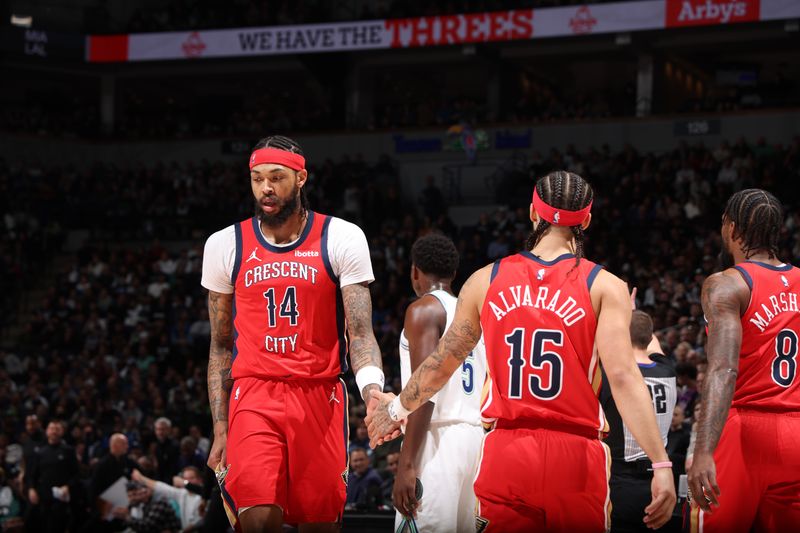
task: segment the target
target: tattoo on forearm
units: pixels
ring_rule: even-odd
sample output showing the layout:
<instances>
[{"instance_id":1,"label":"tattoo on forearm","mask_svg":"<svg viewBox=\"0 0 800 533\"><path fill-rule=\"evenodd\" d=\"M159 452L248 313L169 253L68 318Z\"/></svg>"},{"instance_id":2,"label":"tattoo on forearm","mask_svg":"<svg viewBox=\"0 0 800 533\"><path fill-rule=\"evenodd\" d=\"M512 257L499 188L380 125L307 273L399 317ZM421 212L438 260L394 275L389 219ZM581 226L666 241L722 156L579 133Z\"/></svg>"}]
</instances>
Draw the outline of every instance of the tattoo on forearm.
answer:
<instances>
[{"instance_id":1,"label":"tattoo on forearm","mask_svg":"<svg viewBox=\"0 0 800 533\"><path fill-rule=\"evenodd\" d=\"M740 289L729 277L719 274L708 278L704 284L702 295L702 306L709 323L709 334L706 349L709 365L702 392L703 406L699 417L696 449L708 452L714 451L721 436L733 397L738 369L738 363L741 344L741 325L740 321L741 299L746 296L739 293Z\"/></svg>"},{"instance_id":2,"label":"tattoo on forearm","mask_svg":"<svg viewBox=\"0 0 800 533\"><path fill-rule=\"evenodd\" d=\"M228 395L232 385L231 374L233 337L232 310L232 295L213 292L209 292L208 305L211 330L211 337L207 377L208 385L209 402L213 423L228 421Z\"/></svg>"},{"instance_id":3,"label":"tattoo on forearm","mask_svg":"<svg viewBox=\"0 0 800 533\"><path fill-rule=\"evenodd\" d=\"M456 366L464 361L481 337L481 326L469 320L463 320L451 326L439 342L435 351L427 358L422 363L412 375L402 393L402 403L408 409L415 409L430 399L442 386L449 378ZM452 358L448 365L448 357Z\"/></svg>"},{"instance_id":4,"label":"tattoo on forearm","mask_svg":"<svg viewBox=\"0 0 800 533\"><path fill-rule=\"evenodd\" d=\"M372 308L369 290L367 286L359 284L342 287L343 303L347 321L347 327L350 339L349 351L351 364L354 372L368 365L372 365L382 368L382 359L379 347L374 335L372 327Z\"/></svg>"}]
</instances>

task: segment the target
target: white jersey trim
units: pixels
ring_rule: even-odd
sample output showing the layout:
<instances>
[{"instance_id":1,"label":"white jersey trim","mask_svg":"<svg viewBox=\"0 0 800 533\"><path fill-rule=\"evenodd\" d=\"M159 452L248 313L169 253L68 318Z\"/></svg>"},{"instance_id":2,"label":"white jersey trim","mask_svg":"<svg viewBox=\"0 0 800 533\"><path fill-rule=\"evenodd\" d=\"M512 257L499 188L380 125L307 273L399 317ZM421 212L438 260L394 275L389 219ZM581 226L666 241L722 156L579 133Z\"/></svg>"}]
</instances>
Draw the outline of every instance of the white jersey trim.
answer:
<instances>
[{"instance_id":1,"label":"white jersey trim","mask_svg":"<svg viewBox=\"0 0 800 533\"><path fill-rule=\"evenodd\" d=\"M366 237L360 227L337 217L332 217L328 227L327 250L332 270L339 280L340 287L365 282L370 283L374 280L369 249ZM213 234L207 239L204 250L201 285L209 290L225 294L232 294L234 289L231 279L236 259L235 225L231 225ZM293 245L296 241L280 245L272 245L280 247Z\"/></svg>"}]
</instances>

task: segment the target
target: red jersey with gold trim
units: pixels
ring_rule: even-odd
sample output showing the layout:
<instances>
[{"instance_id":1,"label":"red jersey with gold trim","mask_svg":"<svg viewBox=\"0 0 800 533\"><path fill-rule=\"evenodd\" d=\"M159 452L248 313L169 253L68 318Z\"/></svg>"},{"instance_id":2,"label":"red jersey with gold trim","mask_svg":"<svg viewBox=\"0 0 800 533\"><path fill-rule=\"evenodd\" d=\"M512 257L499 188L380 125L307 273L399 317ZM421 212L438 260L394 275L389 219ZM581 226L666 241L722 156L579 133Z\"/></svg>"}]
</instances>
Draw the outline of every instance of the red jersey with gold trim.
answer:
<instances>
[{"instance_id":1,"label":"red jersey with gold trim","mask_svg":"<svg viewBox=\"0 0 800 533\"><path fill-rule=\"evenodd\" d=\"M543 261L528 251L495 261L489 287L481 313L481 322L485 343L489 378L481 413L485 422L503 421L594 435L607 429L598 398L601 377L594 346L596 319L589 292L596 275L602 267L583 258L576 267L574 254L566 254L552 261Z\"/></svg>"},{"instance_id":2,"label":"red jersey with gold trim","mask_svg":"<svg viewBox=\"0 0 800 533\"><path fill-rule=\"evenodd\" d=\"M327 233L330 217L309 211L307 223L299 239L289 246L276 246L269 243L261 232L258 218L254 217L235 224L236 258L232 275L234 287L234 339L232 373L234 380L245 377L298 378L331 378L346 370L346 350L344 313L338 282L331 268L327 250Z\"/></svg>"},{"instance_id":3,"label":"red jersey with gold trim","mask_svg":"<svg viewBox=\"0 0 800 533\"><path fill-rule=\"evenodd\" d=\"M800 411L800 381L797 377L800 328L800 310L798 298L800 291L800 270L790 265L776 266L753 261L746 261L735 266L751 288L750 304L741 319L742 335L738 372L732 406L736 408L758 409L773 412Z\"/></svg>"}]
</instances>

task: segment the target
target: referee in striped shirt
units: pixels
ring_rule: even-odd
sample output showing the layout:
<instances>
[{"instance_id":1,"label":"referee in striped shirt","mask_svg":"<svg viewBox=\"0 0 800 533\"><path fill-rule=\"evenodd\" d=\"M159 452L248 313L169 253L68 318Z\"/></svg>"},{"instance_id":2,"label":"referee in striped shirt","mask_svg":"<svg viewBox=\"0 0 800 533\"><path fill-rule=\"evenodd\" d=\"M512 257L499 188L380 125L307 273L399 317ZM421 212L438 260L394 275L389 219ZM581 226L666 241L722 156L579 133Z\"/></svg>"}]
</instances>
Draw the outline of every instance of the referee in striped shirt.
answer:
<instances>
[{"instance_id":1,"label":"referee in striped shirt","mask_svg":"<svg viewBox=\"0 0 800 533\"><path fill-rule=\"evenodd\" d=\"M612 506L611 529L612 533L649 531L643 520L645 516L644 510L651 500L650 486L652 479L651 463L622 420L611 394L607 376L603 372L603 384L600 396L600 401L610 427L610 432L605 442L610 448L612 460L610 485ZM653 323L648 314L635 309L632 316L630 332L635 358L651 396L659 428L665 446L677 398L676 375L672 362L664 356L653 334Z\"/></svg>"}]
</instances>

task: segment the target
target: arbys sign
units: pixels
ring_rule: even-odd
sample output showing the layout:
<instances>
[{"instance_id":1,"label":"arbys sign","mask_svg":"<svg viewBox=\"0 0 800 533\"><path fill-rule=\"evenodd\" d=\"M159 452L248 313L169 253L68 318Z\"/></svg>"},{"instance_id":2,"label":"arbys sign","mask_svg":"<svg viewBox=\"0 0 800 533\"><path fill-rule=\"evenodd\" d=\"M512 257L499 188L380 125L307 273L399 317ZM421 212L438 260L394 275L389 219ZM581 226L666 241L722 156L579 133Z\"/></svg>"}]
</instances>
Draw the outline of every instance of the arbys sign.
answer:
<instances>
[{"instance_id":1,"label":"arbys sign","mask_svg":"<svg viewBox=\"0 0 800 533\"><path fill-rule=\"evenodd\" d=\"M667 0L666 7L666 28L688 26L711 25L758 21L759 17L761 0Z\"/></svg>"}]
</instances>

